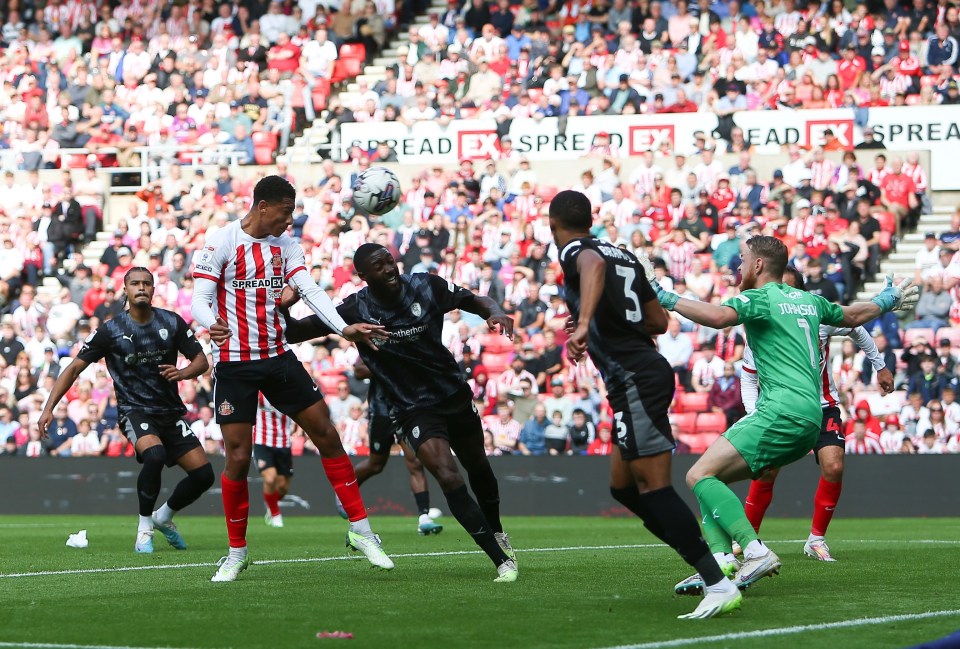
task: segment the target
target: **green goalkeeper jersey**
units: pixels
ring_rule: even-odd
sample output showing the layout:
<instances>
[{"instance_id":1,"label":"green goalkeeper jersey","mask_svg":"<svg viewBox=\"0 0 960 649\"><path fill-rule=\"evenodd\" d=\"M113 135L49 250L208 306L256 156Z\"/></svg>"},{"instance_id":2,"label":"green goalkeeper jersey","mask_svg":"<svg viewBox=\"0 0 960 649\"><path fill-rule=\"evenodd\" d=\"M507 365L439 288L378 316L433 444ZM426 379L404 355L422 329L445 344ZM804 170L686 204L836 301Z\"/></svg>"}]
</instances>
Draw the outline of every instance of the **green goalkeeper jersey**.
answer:
<instances>
[{"instance_id":1,"label":"green goalkeeper jersey","mask_svg":"<svg viewBox=\"0 0 960 649\"><path fill-rule=\"evenodd\" d=\"M748 290L722 303L738 312L738 322L744 324L748 344L753 352L759 381L762 388L758 407L769 401L789 409L798 415L819 421L821 417L821 385L819 331L820 324L841 325L843 318L842 308L821 297L786 285L771 282L758 289Z\"/></svg>"}]
</instances>

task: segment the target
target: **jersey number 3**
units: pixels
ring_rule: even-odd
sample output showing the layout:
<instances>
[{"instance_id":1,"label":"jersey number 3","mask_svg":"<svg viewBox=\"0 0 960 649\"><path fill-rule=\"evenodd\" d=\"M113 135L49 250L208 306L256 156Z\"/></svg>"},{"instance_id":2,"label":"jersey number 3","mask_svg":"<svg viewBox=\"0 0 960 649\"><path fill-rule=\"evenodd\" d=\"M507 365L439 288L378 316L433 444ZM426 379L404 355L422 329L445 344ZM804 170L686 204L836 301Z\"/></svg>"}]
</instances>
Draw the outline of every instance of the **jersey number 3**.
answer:
<instances>
[{"instance_id":1,"label":"jersey number 3","mask_svg":"<svg viewBox=\"0 0 960 649\"><path fill-rule=\"evenodd\" d=\"M643 318L639 296L634 292L632 287L636 276L634 268L618 265L615 270L617 275L624 278L624 294L627 300L630 301L635 308L633 309L627 308L625 312L625 316L628 321L633 323L637 323L641 322Z\"/></svg>"}]
</instances>

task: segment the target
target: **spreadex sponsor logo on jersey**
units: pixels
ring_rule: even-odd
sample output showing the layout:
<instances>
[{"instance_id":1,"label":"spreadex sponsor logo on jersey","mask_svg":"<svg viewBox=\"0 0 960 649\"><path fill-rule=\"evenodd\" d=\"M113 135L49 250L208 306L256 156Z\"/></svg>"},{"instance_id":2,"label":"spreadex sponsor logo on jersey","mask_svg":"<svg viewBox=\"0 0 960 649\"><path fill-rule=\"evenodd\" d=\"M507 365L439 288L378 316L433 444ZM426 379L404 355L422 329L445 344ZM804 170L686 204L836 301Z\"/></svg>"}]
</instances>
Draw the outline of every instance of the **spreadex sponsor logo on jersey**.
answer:
<instances>
[{"instance_id":1,"label":"spreadex sponsor logo on jersey","mask_svg":"<svg viewBox=\"0 0 960 649\"><path fill-rule=\"evenodd\" d=\"M275 277L244 280L232 280L232 286L235 290L242 289L258 289L263 288L278 289L282 290L284 283L282 277L279 276Z\"/></svg>"}]
</instances>

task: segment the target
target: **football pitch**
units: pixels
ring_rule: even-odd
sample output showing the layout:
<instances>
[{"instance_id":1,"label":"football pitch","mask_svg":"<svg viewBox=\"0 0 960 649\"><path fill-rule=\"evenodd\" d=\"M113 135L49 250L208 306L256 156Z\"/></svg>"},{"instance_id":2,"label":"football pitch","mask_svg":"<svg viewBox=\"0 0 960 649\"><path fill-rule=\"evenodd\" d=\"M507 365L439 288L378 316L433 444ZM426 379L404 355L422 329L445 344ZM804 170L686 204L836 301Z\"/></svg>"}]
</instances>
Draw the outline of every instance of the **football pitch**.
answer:
<instances>
[{"instance_id":1,"label":"football pitch","mask_svg":"<svg viewBox=\"0 0 960 649\"><path fill-rule=\"evenodd\" d=\"M730 616L704 621L676 620L696 606L699 598L674 596L672 586L691 570L632 518L510 517L503 521L518 554L520 581L495 585L496 569L449 516L440 519L447 527L440 536L417 537L413 518L377 517L371 520L397 565L391 573L376 571L344 549L345 521L320 517L287 517L285 529L270 529L252 517L248 536L254 565L234 583L210 583L216 561L227 547L222 518L182 516L177 519L189 549L175 552L157 533L154 555L133 553L136 517L0 516L0 647L149 647L192 648L362 647L635 648L686 647L827 647L860 648L905 647L948 635L960 628L960 605L956 598L957 567L960 563L960 519L835 519L828 538L837 563L819 563L800 554L809 521L773 519L764 522L763 537L782 558L782 575L764 580L746 592L742 609ZM64 547L68 534L86 528L91 546L81 550ZM317 639L322 631L347 631L354 639Z\"/></svg>"}]
</instances>

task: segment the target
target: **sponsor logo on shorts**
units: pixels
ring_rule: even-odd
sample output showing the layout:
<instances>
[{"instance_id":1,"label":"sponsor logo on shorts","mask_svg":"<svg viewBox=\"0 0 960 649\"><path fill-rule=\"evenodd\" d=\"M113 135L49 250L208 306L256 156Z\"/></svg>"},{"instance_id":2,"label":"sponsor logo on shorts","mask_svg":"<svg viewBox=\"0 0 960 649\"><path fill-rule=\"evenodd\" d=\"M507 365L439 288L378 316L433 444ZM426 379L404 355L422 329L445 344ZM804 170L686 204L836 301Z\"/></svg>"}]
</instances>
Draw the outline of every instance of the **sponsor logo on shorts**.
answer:
<instances>
[{"instance_id":1,"label":"sponsor logo on shorts","mask_svg":"<svg viewBox=\"0 0 960 649\"><path fill-rule=\"evenodd\" d=\"M168 330L165 328L161 328L158 333L163 341L166 341L168 337Z\"/></svg>"},{"instance_id":2,"label":"sponsor logo on shorts","mask_svg":"<svg viewBox=\"0 0 960 649\"><path fill-rule=\"evenodd\" d=\"M258 460L258 468L260 469L264 469L266 466L266 461L261 459L262 460Z\"/></svg>"},{"instance_id":3,"label":"sponsor logo on shorts","mask_svg":"<svg viewBox=\"0 0 960 649\"><path fill-rule=\"evenodd\" d=\"M412 430L411 432L412 436L414 439L418 439L420 435L420 431L419 426L415 426Z\"/></svg>"},{"instance_id":4,"label":"sponsor logo on shorts","mask_svg":"<svg viewBox=\"0 0 960 649\"><path fill-rule=\"evenodd\" d=\"M223 416L227 416L232 415L235 411L234 407L229 401L225 400L220 403L218 409L218 413Z\"/></svg>"},{"instance_id":5,"label":"sponsor logo on shorts","mask_svg":"<svg viewBox=\"0 0 960 649\"><path fill-rule=\"evenodd\" d=\"M422 308L418 302L414 302L411 307L411 312L414 317L420 317L422 313Z\"/></svg>"},{"instance_id":6,"label":"sponsor logo on shorts","mask_svg":"<svg viewBox=\"0 0 960 649\"><path fill-rule=\"evenodd\" d=\"M145 431L148 430L149 426L149 424L145 422L144 422L140 424L140 428Z\"/></svg>"},{"instance_id":7,"label":"sponsor logo on shorts","mask_svg":"<svg viewBox=\"0 0 960 649\"><path fill-rule=\"evenodd\" d=\"M373 450L377 451L379 450L381 445L379 442L375 442L373 446Z\"/></svg>"}]
</instances>

